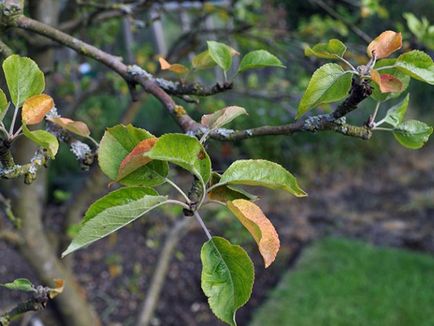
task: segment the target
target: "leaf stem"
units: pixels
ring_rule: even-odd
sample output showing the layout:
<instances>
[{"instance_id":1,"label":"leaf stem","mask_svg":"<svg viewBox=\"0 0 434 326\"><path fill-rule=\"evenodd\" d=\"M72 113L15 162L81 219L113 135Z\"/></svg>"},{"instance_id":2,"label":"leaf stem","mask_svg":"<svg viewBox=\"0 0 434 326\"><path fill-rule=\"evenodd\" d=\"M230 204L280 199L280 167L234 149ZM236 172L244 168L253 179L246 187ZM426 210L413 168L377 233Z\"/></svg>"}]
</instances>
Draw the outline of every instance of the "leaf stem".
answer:
<instances>
[{"instance_id":1,"label":"leaf stem","mask_svg":"<svg viewBox=\"0 0 434 326\"><path fill-rule=\"evenodd\" d=\"M392 66L385 66L377 68L375 69L378 71L389 69L392 69L397 67L394 65L390 65Z\"/></svg>"},{"instance_id":2,"label":"leaf stem","mask_svg":"<svg viewBox=\"0 0 434 326\"><path fill-rule=\"evenodd\" d=\"M199 223L207 236L209 240L212 240L212 237L208 229L203 221L201 217L197 211L196 212L195 210L194 215L196 219Z\"/></svg>"},{"instance_id":3,"label":"leaf stem","mask_svg":"<svg viewBox=\"0 0 434 326\"><path fill-rule=\"evenodd\" d=\"M11 136L11 140L13 140L19 136L22 131L23 127L21 125L20 128Z\"/></svg>"},{"instance_id":4,"label":"leaf stem","mask_svg":"<svg viewBox=\"0 0 434 326\"><path fill-rule=\"evenodd\" d=\"M374 112L372 116L372 120L375 124L375 119L379 111L379 110L381 103L382 102L378 101L375 108Z\"/></svg>"},{"instance_id":5,"label":"leaf stem","mask_svg":"<svg viewBox=\"0 0 434 326\"><path fill-rule=\"evenodd\" d=\"M391 128L376 127L374 127L373 130L384 131L392 131L395 129Z\"/></svg>"},{"instance_id":6,"label":"leaf stem","mask_svg":"<svg viewBox=\"0 0 434 326\"><path fill-rule=\"evenodd\" d=\"M169 184L181 194L189 205L190 201L191 202L187 195L186 194L177 184L170 180L171 179L165 178L166 182Z\"/></svg>"},{"instance_id":7,"label":"leaf stem","mask_svg":"<svg viewBox=\"0 0 434 326\"><path fill-rule=\"evenodd\" d=\"M351 68L351 70L357 73L358 73L357 69L347 60L344 58L340 56L336 55L336 57Z\"/></svg>"},{"instance_id":8,"label":"leaf stem","mask_svg":"<svg viewBox=\"0 0 434 326\"><path fill-rule=\"evenodd\" d=\"M86 137L93 142L97 149L98 147L99 149L99 144L93 137L89 136Z\"/></svg>"},{"instance_id":9,"label":"leaf stem","mask_svg":"<svg viewBox=\"0 0 434 326\"><path fill-rule=\"evenodd\" d=\"M207 131L206 130L200 139L199 142L202 144L204 144L206 141L211 131L209 128Z\"/></svg>"},{"instance_id":10,"label":"leaf stem","mask_svg":"<svg viewBox=\"0 0 434 326\"><path fill-rule=\"evenodd\" d=\"M17 117L18 113L18 109L15 105L15 108L13 117L10 127L9 134L12 135L14 130L15 124Z\"/></svg>"},{"instance_id":11,"label":"leaf stem","mask_svg":"<svg viewBox=\"0 0 434 326\"><path fill-rule=\"evenodd\" d=\"M205 184L202 179L203 178L199 178L201 183L202 188L203 192L202 190L202 196L200 201L198 205L197 206L196 210L200 209L201 205L202 206L207 194L207 189Z\"/></svg>"},{"instance_id":12,"label":"leaf stem","mask_svg":"<svg viewBox=\"0 0 434 326\"><path fill-rule=\"evenodd\" d=\"M213 185L207 189L207 193L209 193L209 192L217 187L224 185L225 184L219 183Z\"/></svg>"},{"instance_id":13,"label":"leaf stem","mask_svg":"<svg viewBox=\"0 0 434 326\"><path fill-rule=\"evenodd\" d=\"M10 136L3 122L0 122L0 130L4 135L4 137L8 138Z\"/></svg>"},{"instance_id":14,"label":"leaf stem","mask_svg":"<svg viewBox=\"0 0 434 326\"><path fill-rule=\"evenodd\" d=\"M156 206L154 207L162 206L160 205L167 204L175 204L180 206L186 209L189 209L190 208L189 205L186 204L180 201L171 199L169 199L167 200L163 202L162 202Z\"/></svg>"}]
</instances>

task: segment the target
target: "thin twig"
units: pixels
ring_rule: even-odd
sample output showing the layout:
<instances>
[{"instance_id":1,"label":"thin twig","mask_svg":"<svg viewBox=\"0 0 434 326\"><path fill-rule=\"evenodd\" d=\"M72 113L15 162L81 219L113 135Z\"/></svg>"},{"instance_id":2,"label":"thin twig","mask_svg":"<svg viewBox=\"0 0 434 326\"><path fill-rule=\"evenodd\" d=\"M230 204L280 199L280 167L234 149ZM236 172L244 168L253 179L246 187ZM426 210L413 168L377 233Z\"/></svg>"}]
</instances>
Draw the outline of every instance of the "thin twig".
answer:
<instances>
[{"instance_id":1,"label":"thin twig","mask_svg":"<svg viewBox=\"0 0 434 326\"><path fill-rule=\"evenodd\" d=\"M195 211L194 214L195 217L198 222L202 228L206 235L209 240L213 239L209 231L201 217L197 211Z\"/></svg>"}]
</instances>

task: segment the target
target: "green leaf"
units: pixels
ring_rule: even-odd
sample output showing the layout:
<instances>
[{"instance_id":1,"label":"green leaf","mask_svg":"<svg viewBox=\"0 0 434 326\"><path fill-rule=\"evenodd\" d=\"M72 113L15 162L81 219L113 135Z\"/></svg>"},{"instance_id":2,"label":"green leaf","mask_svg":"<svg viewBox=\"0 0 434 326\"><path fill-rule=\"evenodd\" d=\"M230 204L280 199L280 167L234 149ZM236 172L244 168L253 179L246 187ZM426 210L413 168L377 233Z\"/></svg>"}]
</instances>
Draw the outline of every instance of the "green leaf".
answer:
<instances>
[{"instance_id":1,"label":"green leaf","mask_svg":"<svg viewBox=\"0 0 434 326\"><path fill-rule=\"evenodd\" d=\"M280 189L288 192L298 197L308 196L299 186L295 177L288 171L279 164L265 160L238 160L231 164L227 170L222 174L219 185L230 184L237 184L266 187L272 189Z\"/></svg>"},{"instance_id":2,"label":"green leaf","mask_svg":"<svg viewBox=\"0 0 434 326\"><path fill-rule=\"evenodd\" d=\"M344 43L337 39L332 39L325 43L321 43L317 44L311 48L306 46L305 51L305 56L315 56L321 58L332 59L336 59L339 57L343 57L345 53L347 48Z\"/></svg>"},{"instance_id":3,"label":"green leaf","mask_svg":"<svg viewBox=\"0 0 434 326\"><path fill-rule=\"evenodd\" d=\"M167 200L167 196L160 196L154 189L143 187L126 187L112 192L96 201L90 206L85 215L78 232L66 250L62 253L62 257L94 242L114 232L132 222L146 213L162 204Z\"/></svg>"},{"instance_id":4,"label":"green leaf","mask_svg":"<svg viewBox=\"0 0 434 326\"><path fill-rule=\"evenodd\" d=\"M15 279L13 282L2 284L0 284L2 286L9 289L14 290L26 292L36 292L36 290L32 283L27 279L23 278L17 278L19 279Z\"/></svg>"},{"instance_id":5,"label":"green leaf","mask_svg":"<svg viewBox=\"0 0 434 326\"><path fill-rule=\"evenodd\" d=\"M428 140L433 131L432 127L420 121L414 120L409 120L400 124L394 129L393 133L396 140L402 145L407 148L412 149L418 149L422 147Z\"/></svg>"},{"instance_id":6,"label":"green leaf","mask_svg":"<svg viewBox=\"0 0 434 326\"><path fill-rule=\"evenodd\" d=\"M207 50L203 52L202 52L195 56L192 60L192 65L194 69L205 69L215 67L216 63L212 58L208 50Z\"/></svg>"},{"instance_id":7,"label":"green leaf","mask_svg":"<svg viewBox=\"0 0 434 326\"><path fill-rule=\"evenodd\" d=\"M155 137L144 129L136 128L131 125L118 125L107 129L100 143L98 154L99 164L101 169L107 176L113 180L117 179L120 165L125 158L135 147L138 143L145 139ZM118 182L122 184L130 186L154 186L165 182L165 178L168 173L168 163L159 161L152 161L147 164L139 168Z\"/></svg>"},{"instance_id":8,"label":"green leaf","mask_svg":"<svg viewBox=\"0 0 434 326\"><path fill-rule=\"evenodd\" d=\"M219 66L225 71L228 71L231 67L232 63L232 59L231 48L225 44L213 41L207 41L209 53L211 57L217 64Z\"/></svg>"},{"instance_id":9,"label":"green leaf","mask_svg":"<svg viewBox=\"0 0 434 326\"><path fill-rule=\"evenodd\" d=\"M7 112L9 102L8 101L4 93L0 88L0 121L2 121Z\"/></svg>"},{"instance_id":10,"label":"green leaf","mask_svg":"<svg viewBox=\"0 0 434 326\"><path fill-rule=\"evenodd\" d=\"M397 93L382 93L378 85L374 82L371 83L372 88L373 92L372 92L371 96L374 100L384 102L384 101L398 97L408 88L411 78L406 74L401 71L397 68L382 69L378 70L378 68L389 66L394 66L396 62L395 58L390 59L383 59L376 62L375 68L379 73L384 74L389 74L397 78L401 81L403 86L401 92Z\"/></svg>"},{"instance_id":11,"label":"green leaf","mask_svg":"<svg viewBox=\"0 0 434 326\"><path fill-rule=\"evenodd\" d=\"M224 108L213 113L207 115L203 115L201 120L201 124L213 129L219 128L226 124L230 123L233 120L241 115L246 114L247 116L247 112L244 108L237 106L231 106Z\"/></svg>"},{"instance_id":12,"label":"green leaf","mask_svg":"<svg viewBox=\"0 0 434 326\"><path fill-rule=\"evenodd\" d=\"M21 57L17 55L12 55L3 61L3 68L11 99L16 107L20 107L25 100L30 97L36 95L41 94L45 87L45 81L43 73L32 59L25 57Z\"/></svg>"},{"instance_id":13,"label":"green leaf","mask_svg":"<svg viewBox=\"0 0 434 326\"><path fill-rule=\"evenodd\" d=\"M322 66L315 71L301 100L298 108L297 119L303 115L311 109L323 104L335 102L340 100L347 96L351 86L352 75L348 72L344 71L343 68L338 65L333 63L329 63Z\"/></svg>"},{"instance_id":14,"label":"green leaf","mask_svg":"<svg viewBox=\"0 0 434 326\"><path fill-rule=\"evenodd\" d=\"M434 85L434 65L433 61L429 55L421 51L417 50L414 50L403 54L398 57L395 64L399 70L412 77L418 80Z\"/></svg>"},{"instance_id":15,"label":"green leaf","mask_svg":"<svg viewBox=\"0 0 434 326\"><path fill-rule=\"evenodd\" d=\"M209 199L221 202L225 204L229 201L239 199L243 199L251 201L255 201L258 197L243 190L229 185L223 185L212 189L208 194ZM217 173L213 171L211 179L211 186L220 182L221 176Z\"/></svg>"},{"instance_id":16,"label":"green leaf","mask_svg":"<svg viewBox=\"0 0 434 326\"><path fill-rule=\"evenodd\" d=\"M257 51L252 51L245 55L242 60L238 69L238 72L242 72L246 70L258 68L270 67L274 67L285 68L285 67L277 57L265 50L255 50Z\"/></svg>"},{"instance_id":17,"label":"green leaf","mask_svg":"<svg viewBox=\"0 0 434 326\"><path fill-rule=\"evenodd\" d=\"M178 165L187 170L193 173L198 177L202 179L204 183L207 183L211 174L211 162L209 157L204 148L196 138L182 134L166 134L161 136L150 151L146 153L146 156L156 160L168 161L169 162Z\"/></svg>"},{"instance_id":18,"label":"green leaf","mask_svg":"<svg viewBox=\"0 0 434 326\"><path fill-rule=\"evenodd\" d=\"M254 269L253 264L248 255L239 245L233 245L225 239L220 237L214 237L203 245L201 252L202 269L201 282L202 289L208 298L209 304L214 314L223 321L230 325L236 325L235 315L236 311L246 303L250 297L254 280Z\"/></svg>"},{"instance_id":19,"label":"green leaf","mask_svg":"<svg viewBox=\"0 0 434 326\"><path fill-rule=\"evenodd\" d=\"M404 100L392 107L388 110L384 119L384 122L396 127L401 123L403 122L407 109L409 102L409 94L407 94L407 95L404 99Z\"/></svg>"},{"instance_id":20,"label":"green leaf","mask_svg":"<svg viewBox=\"0 0 434 326\"><path fill-rule=\"evenodd\" d=\"M56 137L52 134L44 130L40 130L30 131L24 123L23 126L23 134L29 139L43 148L46 149L51 159L54 159L58 151L59 143Z\"/></svg>"}]
</instances>

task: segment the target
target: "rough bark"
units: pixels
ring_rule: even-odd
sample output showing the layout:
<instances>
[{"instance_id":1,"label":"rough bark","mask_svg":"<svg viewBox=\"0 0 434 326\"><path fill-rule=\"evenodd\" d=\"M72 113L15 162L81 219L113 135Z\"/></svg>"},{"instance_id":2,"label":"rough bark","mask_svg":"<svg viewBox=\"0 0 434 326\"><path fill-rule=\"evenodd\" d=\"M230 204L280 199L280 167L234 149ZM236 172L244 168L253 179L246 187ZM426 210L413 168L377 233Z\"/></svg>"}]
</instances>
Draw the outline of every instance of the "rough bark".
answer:
<instances>
[{"instance_id":1,"label":"rough bark","mask_svg":"<svg viewBox=\"0 0 434 326\"><path fill-rule=\"evenodd\" d=\"M22 224L19 233L22 240L17 246L18 250L27 261L43 284L51 284L56 277L65 280L64 293L56 298L55 303L62 317L62 325L72 326L99 325L100 323L92 308L85 300L84 293L75 279L72 273L63 266L47 236L47 232L43 224L44 210L47 188L47 182L46 173L41 170L36 181L30 185L24 184L21 178L14 180L10 189L13 210L16 216L21 219ZM38 0L29 2L30 13L37 19L53 25L57 23L58 10L57 6L58 2L53 0ZM21 138L15 147L17 150L14 156L18 162L27 162L36 150L35 146L24 138ZM52 66L54 62L52 51L31 53L33 59L44 69Z\"/></svg>"}]
</instances>

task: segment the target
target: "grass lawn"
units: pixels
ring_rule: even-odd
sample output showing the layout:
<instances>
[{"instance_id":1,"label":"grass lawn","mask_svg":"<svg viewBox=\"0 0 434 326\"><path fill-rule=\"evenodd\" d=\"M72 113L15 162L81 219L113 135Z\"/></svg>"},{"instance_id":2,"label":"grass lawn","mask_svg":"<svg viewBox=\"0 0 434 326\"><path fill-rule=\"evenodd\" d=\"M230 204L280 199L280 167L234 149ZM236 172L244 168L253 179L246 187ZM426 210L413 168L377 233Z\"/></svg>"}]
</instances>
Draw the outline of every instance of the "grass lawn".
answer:
<instances>
[{"instance_id":1,"label":"grass lawn","mask_svg":"<svg viewBox=\"0 0 434 326\"><path fill-rule=\"evenodd\" d=\"M319 325L342 326L366 325L371 326L415 326L434 325L434 257L401 250L380 248L354 241L335 239L324 239L305 250L295 268L284 275L278 287L271 292L268 300L256 311L251 326L315 326Z\"/></svg>"}]
</instances>

